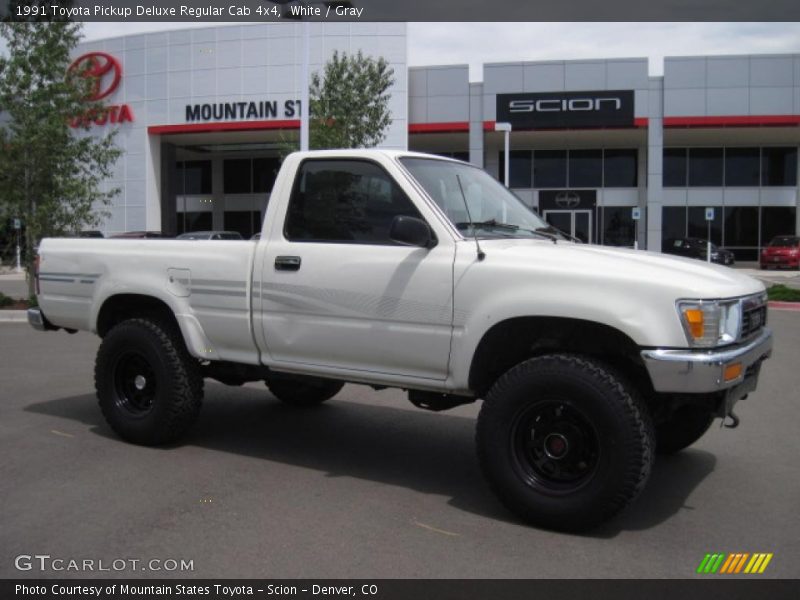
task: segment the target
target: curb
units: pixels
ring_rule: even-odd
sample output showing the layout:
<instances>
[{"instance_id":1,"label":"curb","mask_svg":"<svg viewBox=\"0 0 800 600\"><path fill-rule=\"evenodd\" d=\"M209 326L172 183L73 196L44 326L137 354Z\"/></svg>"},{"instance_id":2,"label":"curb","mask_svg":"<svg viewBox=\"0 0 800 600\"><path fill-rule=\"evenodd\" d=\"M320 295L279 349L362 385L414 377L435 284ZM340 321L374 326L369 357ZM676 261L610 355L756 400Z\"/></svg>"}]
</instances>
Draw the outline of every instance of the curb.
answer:
<instances>
[{"instance_id":1,"label":"curb","mask_svg":"<svg viewBox=\"0 0 800 600\"><path fill-rule=\"evenodd\" d=\"M27 322L27 314L25 310L0 310L0 323L23 323Z\"/></svg>"},{"instance_id":2,"label":"curb","mask_svg":"<svg viewBox=\"0 0 800 600\"><path fill-rule=\"evenodd\" d=\"M778 310L793 311L800 311L800 302L769 301L768 304L769 308Z\"/></svg>"}]
</instances>

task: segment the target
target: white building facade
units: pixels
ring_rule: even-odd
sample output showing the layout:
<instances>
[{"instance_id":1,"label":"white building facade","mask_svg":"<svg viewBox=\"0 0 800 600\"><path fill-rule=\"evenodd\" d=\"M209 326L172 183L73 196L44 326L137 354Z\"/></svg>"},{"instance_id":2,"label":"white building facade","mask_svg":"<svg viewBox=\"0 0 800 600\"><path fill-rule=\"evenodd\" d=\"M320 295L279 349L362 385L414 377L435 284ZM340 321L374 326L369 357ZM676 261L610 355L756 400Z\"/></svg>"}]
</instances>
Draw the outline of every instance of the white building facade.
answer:
<instances>
[{"instance_id":1,"label":"white building facade","mask_svg":"<svg viewBox=\"0 0 800 600\"><path fill-rule=\"evenodd\" d=\"M504 133L495 130L497 122L510 123L510 187L525 202L557 226L589 242L660 250L671 238L711 234L712 241L733 249L739 260L755 260L759 249L775 235L798 234L800 217L800 55L776 55L666 58L663 76L653 78L646 58L484 64L482 82L470 82L468 65L408 67L405 23L310 23L311 72L319 70L335 50L385 58L395 71L390 106L393 120L383 147L433 152L468 160L502 179L505 165ZM199 229L236 230L246 236L258 231L279 162L279 146L298 138L303 23L213 27L124 37L83 43L75 52L76 61L92 55L100 72L100 94L113 87L103 100L115 108L103 124L93 124L89 131L98 135L116 126L123 155L108 186L121 188L104 228L107 233L155 229L172 234ZM714 219L706 222L706 208L713 208Z\"/></svg>"}]
</instances>

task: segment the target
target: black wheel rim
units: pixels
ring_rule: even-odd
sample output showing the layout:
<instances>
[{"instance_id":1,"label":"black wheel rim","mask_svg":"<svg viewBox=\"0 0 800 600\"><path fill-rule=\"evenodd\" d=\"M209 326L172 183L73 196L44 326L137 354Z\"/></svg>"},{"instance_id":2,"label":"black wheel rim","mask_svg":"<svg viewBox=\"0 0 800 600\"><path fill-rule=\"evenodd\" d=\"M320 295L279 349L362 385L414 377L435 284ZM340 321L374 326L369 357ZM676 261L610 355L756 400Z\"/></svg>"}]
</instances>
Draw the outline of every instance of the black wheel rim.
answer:
<instances>
[{"instance_id":1,"label":"black wheel rim","mask_svg":"<svg viewBox=\"0 0 800 600\"><path fill-rule=\"evenodd\" d=\"M563 494L572 492L584 486L596 472L600 456L600 444L596 431L584 413L570 403L559 401L545 401L535 403L523 409L515 418L512 429L512 455L514 466L528 485L548 493Z\"/></svg>"},{"instance_id":2,"label":"black wheel rim","mask_svg":"<svg viewBox=\"0 0 800 600\"><path fill-rule=\"evenodd\" d=\"M151 364L145 356L137 352L129 351L119 356L114 367L114 383L116 394L116 405L135 416L144 416L152 410L157 390L156 376Z\"/></svg>"}]
</instances>

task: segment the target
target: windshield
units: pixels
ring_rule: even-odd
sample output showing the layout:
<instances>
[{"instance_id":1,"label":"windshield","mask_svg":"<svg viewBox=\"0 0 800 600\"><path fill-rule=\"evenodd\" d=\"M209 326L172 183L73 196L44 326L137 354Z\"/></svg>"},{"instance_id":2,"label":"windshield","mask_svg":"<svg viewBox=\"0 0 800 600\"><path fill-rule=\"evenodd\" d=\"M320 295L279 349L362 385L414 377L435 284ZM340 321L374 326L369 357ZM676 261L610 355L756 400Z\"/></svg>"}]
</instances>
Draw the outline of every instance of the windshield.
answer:
<instances>
[{"instance_id":1,"label":"windshield","mask_svg":"<svg viewBox=\"0 0 800 600\"><path fill-rule=\"evenodd\" d=\"M528 208L506 188L481 169L466 164L442 160L410 157L403 157L400 161L458 229L466 236L493 237L552 237L557 231Z\"/></svg>"}]
</instances>

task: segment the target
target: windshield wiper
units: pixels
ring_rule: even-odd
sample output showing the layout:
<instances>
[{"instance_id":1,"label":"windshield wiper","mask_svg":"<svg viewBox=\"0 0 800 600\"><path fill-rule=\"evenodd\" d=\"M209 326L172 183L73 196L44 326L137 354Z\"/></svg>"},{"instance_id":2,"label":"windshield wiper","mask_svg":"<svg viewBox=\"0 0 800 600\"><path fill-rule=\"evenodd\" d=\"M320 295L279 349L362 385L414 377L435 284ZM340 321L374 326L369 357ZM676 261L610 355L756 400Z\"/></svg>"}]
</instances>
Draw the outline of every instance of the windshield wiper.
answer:
<instances>
[{"instance_id":1,"label":"windshield wiper","mask_svg":"<svg viewBox=\"0 0 800 600\"><path fill-rule=\"evenodd\" d=\"M517 225L499 222L495 218L480 222L462 222L456 223L456 228L463 229L471 226L476 227L493 227L501 229L506 229L511 231L515 231L519 229Z\"/></svg>"},{"instance_id":2,"label":"windshield wiper","mask_svg":"<svg viewBox=\"0 0 800 600\"><path fill-rule=\"evenodd\" d=\"M521 230L557 243L559 238L555 235L546 232L543 228L535 229L522 228L519 226L514 224L499 222L495 219L490 219L490 220L479 222L462 222L456 223L456 228L463 229L470 227L481 228L479 227L504 229L508 231L516 231Z\"/></svg>"},{"instance_id":3,"label":"windshield wiper","mask_svg":"<svg viewBox=\"0 0 800 600\"><path fill-rule=\"evenodd\" d=\"M576 242L581 242L580 239L564 232L552 226L547 226L549 227L537 228L536 232L551 238L555 241L560 237L565 239L569 239Z\"/></svg>"}]
</instances>

